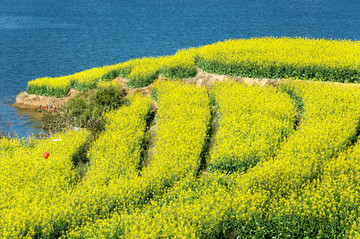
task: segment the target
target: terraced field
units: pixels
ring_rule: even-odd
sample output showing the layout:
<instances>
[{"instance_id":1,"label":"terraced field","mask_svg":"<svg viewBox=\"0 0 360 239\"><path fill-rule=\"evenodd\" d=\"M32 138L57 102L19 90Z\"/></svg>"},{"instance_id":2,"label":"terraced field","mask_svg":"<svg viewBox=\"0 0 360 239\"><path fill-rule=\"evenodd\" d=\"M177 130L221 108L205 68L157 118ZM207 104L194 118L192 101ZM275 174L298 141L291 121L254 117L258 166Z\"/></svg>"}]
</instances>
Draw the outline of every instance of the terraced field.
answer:
<instances>
[{"instance_id":1,"label":"terraced field","mask_svg":"<svg viewBox=\"0 0 360 239\"><path fill-rule=\"evenodd\" d=\"M346 82L357 82L359 66L356 59L359 42L280 38L235 40L182 51L168 57L138 59L107 68L101 68L103 77L93 76L94 85L104 86L104 78L128 77L128 86L141 87L151 83L152 93L150 97L130 92L128 103L115 111L107 112L105 128L88 148L89 133L85 130L61 132L45 140L27 139L0 139L0 234L2 238L301 238L360 238L360 190L359 181L360 142L360 89L357 85L295 80L284 80L274 85L248 85L229 79L203 87L180 80L168 79L192 77L197 66L216 73L246 76L232 70L243 69L246 62L261 68L265 77L277 72L296 72L291 77L312 79L311 70L325 79ZM321 60L302 58L294 59L297 47L285 57L283 51L279 56L274 49L279 45L292 48L294 44L302 51L309 50L308 54L330 57ZM29 83L29 91L40 89L44 92L60 92L52 84L56 79L48 78L49 82L40 87L41 79ZM88 161L84 175L77 170L76 159L86 152ZM251 54L258 56L266 52L268 58L238 58L241 54L247 57ZM44 151L51 153L48 159L43 158ZM347 60L338 58L343 53ZM149 137L154 144L149 148ZM338 48L345 50L336 54ZM160 73L162 80L156 80Z\"/></svg>"}]
</instances>

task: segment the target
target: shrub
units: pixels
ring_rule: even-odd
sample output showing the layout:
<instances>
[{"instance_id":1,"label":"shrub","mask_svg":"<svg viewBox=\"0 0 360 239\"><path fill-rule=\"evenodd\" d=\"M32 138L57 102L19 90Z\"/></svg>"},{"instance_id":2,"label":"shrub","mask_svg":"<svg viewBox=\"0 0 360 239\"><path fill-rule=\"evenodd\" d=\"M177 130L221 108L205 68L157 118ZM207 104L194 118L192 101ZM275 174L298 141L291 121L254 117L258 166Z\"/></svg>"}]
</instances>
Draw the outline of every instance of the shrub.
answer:
<instances>
[{"instance_id":1,"label":"shrub","mask_svg":"<svg viewBox=\"0 0 360 239\"><path fill-rule=\"evenodd\" d=\"M62 113L53 113L45 114L42 119L42 124L41 128L50 132L58 132L65 128L70 128L74 127L87 128L93 133L96 134L104 129L104 121L103 116L105 112L116 109L125 103L126 90L113 85L110 85L106 87L101 87L96 91L89 91L81 92L71 99L64 105Z\"/></svg>"},{"instance_id":2,"label":"shrub","mask_svg":"<svg viewBox=\"0 0 360 239\"><path fill-rule=\"evenodd\" d=\"M68 101L65 106L65 116L73 120L74 126L83 127L87 127L93 132L99 131L103 129L103 125L104 123L102 117L104 112L116 109L123 105L125 101L125 97L126 93L124 89L118 87L112 86L103 88L99 88L97 92L89 91L81 93L77 95L73 98Z\"/></svg>"}]
</instances>

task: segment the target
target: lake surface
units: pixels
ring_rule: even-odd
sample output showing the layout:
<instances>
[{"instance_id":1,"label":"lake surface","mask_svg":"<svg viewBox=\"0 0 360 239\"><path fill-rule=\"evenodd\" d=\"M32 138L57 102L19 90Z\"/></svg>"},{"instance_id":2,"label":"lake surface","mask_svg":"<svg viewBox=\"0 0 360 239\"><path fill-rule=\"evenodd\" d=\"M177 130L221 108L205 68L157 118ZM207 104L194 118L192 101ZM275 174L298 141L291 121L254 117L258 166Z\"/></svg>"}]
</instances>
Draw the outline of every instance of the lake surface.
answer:
<instances>
[{"instance_id":1,"label":"lake surface","mask_svg":"<svg viewBox=\"0 0 360 239\"><path fill-rule=\"evenodd\" d=\"M360 2L345 0L221 0L174 0L168 1L154 0L0 0L0 131L15 133L21 137L40 132L35 128L39 116L36 112L20 110L11 106L19 92L26 90L28 81L39 77L68 75L89 68L123 62L133 58L171 54L182 48L194 47L228 39L270 36L301 36L315 38L340 39L360 39Z\"/></svg>"}]
</instances>

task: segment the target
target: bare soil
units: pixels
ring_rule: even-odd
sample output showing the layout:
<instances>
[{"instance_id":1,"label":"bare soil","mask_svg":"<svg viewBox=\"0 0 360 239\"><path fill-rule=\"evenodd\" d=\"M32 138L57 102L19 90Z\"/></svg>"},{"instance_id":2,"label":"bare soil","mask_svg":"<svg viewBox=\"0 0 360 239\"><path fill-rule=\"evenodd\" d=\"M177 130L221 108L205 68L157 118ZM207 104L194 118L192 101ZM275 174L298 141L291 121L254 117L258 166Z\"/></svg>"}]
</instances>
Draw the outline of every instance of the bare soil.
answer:
<instances>
[{"instance_id":1,"label":"bare soil","mask_svg":"<svg viewBox=\"0 0 360 239\"><path fill-rule=\"evenodd\" d=\"M263 79L253 78L239 77L233 76L221 75L210 73L205 72L199 69L197 70L197 74L196 76L192 78L185 79L181 80L186 83L190 83L195 84L199 87L204 87L209 88L216 82L229 81L235 81L249 85L263 85L261 86L270 85L277 85L283 81L284 80L278 79Z\"/></svg>"},{"instance_id":2,"label":"bare soil","mask_svg":"<svg viewBox=\"0 0 360 239\"><path fill-rule=\"evenodd\" d=\"M71 89L66 97L61 98L51 97L42 96L31 94L25 93L27 92L21 92L16 98L16 102L12 105L19 108L30 109L40 109L50 111L55 111L57 110L63 105L71 98L76 95L78 91Z\"/></svg>"}]
</instances>

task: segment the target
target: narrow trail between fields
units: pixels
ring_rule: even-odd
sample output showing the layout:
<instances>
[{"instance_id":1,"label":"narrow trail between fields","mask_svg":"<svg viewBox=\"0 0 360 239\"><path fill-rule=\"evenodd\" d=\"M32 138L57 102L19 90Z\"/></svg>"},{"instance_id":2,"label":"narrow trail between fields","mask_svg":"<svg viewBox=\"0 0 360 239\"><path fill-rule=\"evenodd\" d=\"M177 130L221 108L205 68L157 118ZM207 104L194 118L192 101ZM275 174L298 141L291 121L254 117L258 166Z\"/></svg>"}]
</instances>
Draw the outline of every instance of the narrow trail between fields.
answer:
<instances>
[{"instance_id":1,"label":"narrow trail between fields","mask_svg":"<svg viewBox=\"0 0 360 239\"><path fill-rule=\"evenodd\" d=\"M303 123L304 119L304 115L305 111L304 104L302 98L298 95L297 95L295 91L291 89L283 89L284 92L288 94L295 103L296 108L296 112L294 125L294 129L297 130L298 130L301 124Z\"/></svg>"},{"instance_id":2,"label":"narrow trail between fields","mask_svg":"<svg viewBox=\"0 0 360 239\"><path fill-rule=\"evenodd\" d=\"M150 163L152 159L153 152L155 145L155 138L157 126L157 105L156 101L152 101L151 111L148 117L147 122L146 136L145 136L143 144L143 149L141 157L141 162L140 169L142 170L147 167Z\"/></svg>"},{"instance_id":3,"label":"narrow trail between fields","mask_svg":"<svg viewBox=\"0 0 360 239\"><path fill-rule=\"evenodd\" d=\"M215 136L216 138L216 133L218 126L218 117L215 106L214 106L212 102L211 101L209 106L211 114L211 115L210 119L208 123L208 129L206 133L206 139L204 142L202 151L200 157L200 161L199 168L197 173L197 177L199 177L201 173L205 174L209 173L208 167L208 163L210 156L211 150L214 144ZM209 89L207 89L208 95L209 98L210 96Z\"/></svg>"}]
</instances>

